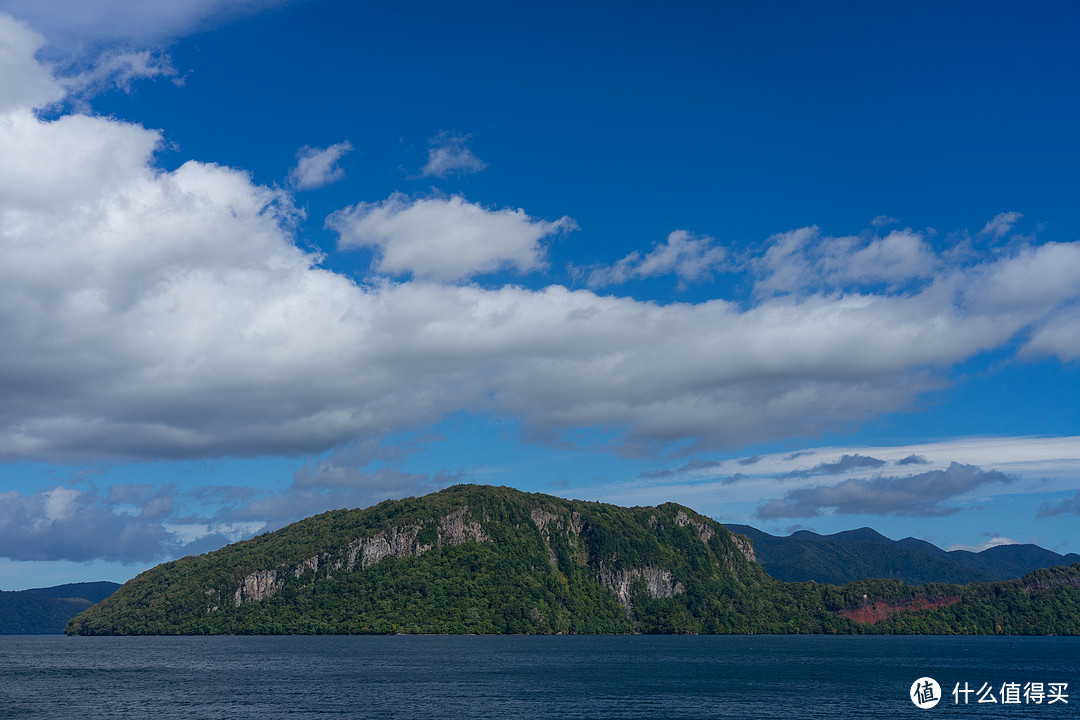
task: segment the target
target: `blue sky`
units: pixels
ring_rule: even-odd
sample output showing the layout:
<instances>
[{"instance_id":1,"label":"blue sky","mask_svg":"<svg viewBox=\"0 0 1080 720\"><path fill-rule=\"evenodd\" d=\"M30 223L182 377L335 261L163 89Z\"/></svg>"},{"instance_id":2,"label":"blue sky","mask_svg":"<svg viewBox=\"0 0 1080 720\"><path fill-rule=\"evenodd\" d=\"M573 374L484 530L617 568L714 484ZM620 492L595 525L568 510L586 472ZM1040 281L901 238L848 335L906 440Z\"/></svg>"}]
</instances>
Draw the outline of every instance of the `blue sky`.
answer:
<instances>
[{"instance_id":1,"label":"blue sky","mask_svg":"<svg viewBox=\"0 0 1080 720\"><path fill-rule=\"evenodd\" d=\"M1062 553L1080 551L1080 381L1080 145L1076 3L718 3L370 4L329 0L183 0L157 5L123 0L0 0L0 590L96 579L126 580L150 565L270 530L314 513L477 482L628 505L679 501L718 519L784 534L801 527L827 533L868 525L894 538L917 536L947 548L1031 541Z\"/></svg>"}]
</instances>

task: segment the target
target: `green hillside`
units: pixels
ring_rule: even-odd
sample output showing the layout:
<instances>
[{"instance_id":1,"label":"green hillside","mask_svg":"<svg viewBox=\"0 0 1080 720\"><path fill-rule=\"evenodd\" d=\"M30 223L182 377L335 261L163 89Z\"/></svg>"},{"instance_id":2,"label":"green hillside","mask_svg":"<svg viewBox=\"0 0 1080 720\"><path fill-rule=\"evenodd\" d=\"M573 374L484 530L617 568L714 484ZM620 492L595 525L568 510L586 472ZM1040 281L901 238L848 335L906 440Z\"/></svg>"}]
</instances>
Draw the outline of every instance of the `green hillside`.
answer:
<instances>
[{"instance_id":1,"label":"green hillside","mask_svg":"<svg viewBox=\"0 0 1080 720\"><path fill-rule=\"evenodd\" d=\"M79 583L20 591L0 591L0 635L25 634L53 634L62 633L68 621L76 615L115 591L120 585L109 582Z\"/></svg>"},{"instance_id":2,"label":"green hillside","mask_svg":"<svg viewBox=\"0 0 1080 720\"><path fill-rule=\"evenodd\" d=\"M785 584L771 578L755 560L750 540L687 508L675 504L627 508L483 486L463 485L424 497L385 502L368 509L331 511L215 552L163 564L135 578L110 597L74 618L66 628L70 634L551 633L1021 632L1080 634L1080 566L1024 584L908 586L896 581L874 581L837 587L808 583Z\"/></svg>"}]
</instances>

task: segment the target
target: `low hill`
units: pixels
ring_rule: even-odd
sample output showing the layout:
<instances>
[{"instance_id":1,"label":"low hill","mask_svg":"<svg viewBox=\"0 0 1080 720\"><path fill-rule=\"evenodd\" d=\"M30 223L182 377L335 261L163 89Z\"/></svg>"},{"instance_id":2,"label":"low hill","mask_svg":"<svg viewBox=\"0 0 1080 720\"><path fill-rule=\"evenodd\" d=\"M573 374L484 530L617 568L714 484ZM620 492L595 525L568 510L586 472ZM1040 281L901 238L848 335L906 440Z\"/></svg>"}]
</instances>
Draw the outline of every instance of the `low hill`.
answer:
<instances>
[{"instance_id":1,"label":"low hill","mask_svg":"<svg viewBox=\"0 0 1080 720\"><path fill-rule=\"evenodd\" d=\"M772 577L789 582L812 581L823 583L841 584L869 578L892 578L911 585L938 582L958 584L1016 579L1038 569L1069 565L1080 562L1080 554L1061 555L1034 545L1002 545L977 553L966 551L945 551L927 542L911 538L894 541L867 527L823 536L803 529L785 537L774 536L746 525L727 524L728 530L752 538L758 561Z\"/></svg>"},{"instance_id":2,"label":"low hill","mask_svg":"<svg viewBox=\"0 0 1080 720\"><path fill-rule=\"evenodd\" d=\"M628 508L484 486L462 485L419 498L385 502L367 509L331 511L208 554L168 562L139 575L110 597L71 620L69 634L554 633L977 632L1080 634L1080 565L997 585L928 585L912 587L896 581L875 580L838 587L809 583L780 583L756 562L752 542L686 507L674 504Z\"/></svg>"},{"instance_id":3,"label":"low hill","mask_svg":"<svg viewBox=\"0 0 1080 720\"><path fill-rule=\"evenodd\" d=\"M25 634L57 634L63 632L66 625L74 616L113 593L121 586L117 583L105 582L71 584L12 592L0 591L0 635Z\"/></svg>"}]
</instances>

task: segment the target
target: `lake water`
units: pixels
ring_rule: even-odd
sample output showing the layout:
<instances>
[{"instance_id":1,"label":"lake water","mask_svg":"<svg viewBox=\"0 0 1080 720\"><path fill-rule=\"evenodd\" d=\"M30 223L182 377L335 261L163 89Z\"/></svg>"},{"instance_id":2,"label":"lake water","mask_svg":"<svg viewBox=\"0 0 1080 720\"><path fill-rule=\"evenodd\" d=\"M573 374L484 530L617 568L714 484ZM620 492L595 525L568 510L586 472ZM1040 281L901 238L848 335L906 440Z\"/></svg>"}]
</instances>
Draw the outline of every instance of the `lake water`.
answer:
<instances>
[{"instance_id":1,"label":"lake water","mask_svg":"<svg viewBox=\"0 0 1080 720\"><path fill-rule=\"evenodd\" d=\"M884 718L929 716L1075 718L1080 708L1080 638L805 636L612 636L524 637L517 636L215 637L71 638L60 636L0 636L0 718L152 719L395 718ZM1003 683L1067 683L1068 703L978 703L974 692L966 705L954 703L953 687L966 682L973 691L987 683L998 697ZM911 684L923 675L937 679L944 697L935 709L920 709L908 698Z\"/></svg>"}]
</instances>

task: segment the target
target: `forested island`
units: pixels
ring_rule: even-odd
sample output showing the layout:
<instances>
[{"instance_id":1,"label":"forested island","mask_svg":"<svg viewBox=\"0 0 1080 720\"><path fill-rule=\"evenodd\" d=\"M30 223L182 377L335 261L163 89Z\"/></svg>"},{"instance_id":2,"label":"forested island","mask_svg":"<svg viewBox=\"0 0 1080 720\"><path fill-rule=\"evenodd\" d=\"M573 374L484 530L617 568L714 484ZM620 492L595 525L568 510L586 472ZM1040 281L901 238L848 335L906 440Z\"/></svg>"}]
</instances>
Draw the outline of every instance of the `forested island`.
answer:
<instances>
[{"instance_id":1,"label":"forested island","mask_svg":"<svg viewBox=\"0 0 1080 720\"><path fill-rule=\"evenodd\" d=\"M777 581L757 562L752 541L677 503L628 508L487 486L460 485L423 497L383 502L368 509L327 512L220 550L159 565L128 582L119 591L70 620L65 631L73 635L183 634L592 633L888 633L921 634L1080 634L1080 565L1037 570L1017 580L989 583L908 585L896 579L858 581L842 585Z\"/></svg>"}]
</instances>

